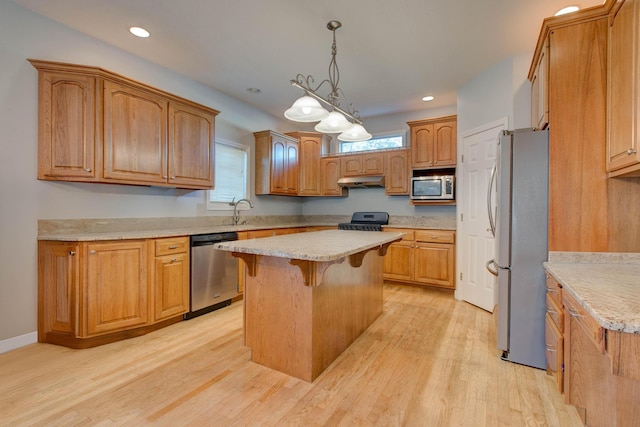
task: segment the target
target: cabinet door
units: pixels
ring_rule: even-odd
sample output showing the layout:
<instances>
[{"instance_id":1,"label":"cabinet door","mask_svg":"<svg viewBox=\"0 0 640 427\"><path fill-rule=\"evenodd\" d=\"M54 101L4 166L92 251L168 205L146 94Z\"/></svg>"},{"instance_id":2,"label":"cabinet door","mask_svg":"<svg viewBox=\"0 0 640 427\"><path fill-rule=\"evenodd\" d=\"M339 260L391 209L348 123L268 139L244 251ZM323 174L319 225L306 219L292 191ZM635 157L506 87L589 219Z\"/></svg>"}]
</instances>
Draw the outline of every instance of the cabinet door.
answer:
<instances>
[{"instance_id":1,"label":"cabinet door","mask_svg":"<svg viewBox=\"0 0 640 427\"><path fill-rule=\"evenodd\" d=\"M322 150L322 135L316 137L304 136L300 137L299 150L300 161L299 164L299 190L298 194L305 196L318 196L322 194L321 183L321 165L320 158Z\"/></svg>"},{"instance_id":2,"label":"cabinet door","mask_svg":"<svg viewBox=\"0 0 640 427\"><path fill-rule=\"evenodd\" d=\"M384 258L384 278L403 281L414 281L414 253L413 242L407 242L401 241L390 245Z\"/></svg>"},{"instance_id":3,"label":"cabinet door","mask_svg":"<svg viewBox=\"0 0 640 427\"><path fill-rule=\"evenodd\" d=\"M637 0L626 0L616 14L609 29L609 43L607 103L608 122L607 155L607 171L613 171L625 168L631 168L634 176L640 176L640 153L638 153L638 131L637 127L640 122L638 115L638 84L640 80L638 73L638 57L637 53L640 46L639 22L640 5Z\"/></svg>"},{"instance_id":4,"label":"cabinet door","mask_svg":"<svg viewBox=\"0 0 640 427\"><path fill-rule=\"evenodd\" d=\"M343 177L354 176L359 176L363 174L363 167L362 162L363 160L362 155L349 155L341 157L341 172Z\"/></svg>"},{"instance_id":5,"label":"cabinet door","mask_svg":"<svg viewBox=\"0 0 640 427\"><path fill-rule=\"evenodd\" d=\"M457 121L447 121L449 122L435 123L435 129L434 160L433 162L434 166L456 166L457 140Z\"/></svg>"},{"instance_id":6,"label":"cabinet door","mask_svg":"<svg viewBox=\"0 0 640 427\"><path fill-rule=\"evenodd\" d=\"M169 102L169 115L168 164L169 184L180 186L200 188L213 188L214 180L214 145L215 115L197 108L177 102Z\"/></svg>"},{"instance_id":7,"label":"cabinet door","mask_svg":"<svg viewBox=\"0 0 640 427\"><path fill-rule=\"evenodd\" d=\"M563 391L563 385L564 345L564 340L561 332L551 316L546 313L545 324L545 339L547 367L547 371L553 375L556 379L558 390L561 394Z\"/></svg>"},{"instance_id":8,"label":"cabinet door","mask_svg":"<svg viewBox=\"0 0 640 427\"><path fill-rule=\"evenodd\" d=\"M412 163L412 168L419 168L432 167L434 164L434 143L435 139L434 132L434 127L433 123L432 123L411 127L411 141Z\"/></svg>"},{"instance_id":9,"label":"cabinet door","mask_svg":"<svg viewBox=\"0 0 640 427\"><path fill-rule=\"evenodd\" d=\"M179 254L168 255L155 258L154 301L155 299L154 320L158 321L185 313L189 308L189 258L187 253L181 253Z\"/></svg>"},{"instance_id":10,"label":"cabinet door","mask_svg":"<svg viewBox=\"0 0 640 427\"><path fill-rule=\"evenodd\" d=\"M299 181L298 154L298 143L288 141L286 145L286 184L285 193L292 195L298 195Z\"/></svg>"},{"instance_id":11,"label":"cabinet door","mask_svg":"<svg viewBox=\"0 0 640 427\"><path fill-rule=\"evenodd\" d=\"M548 116L549 112L548 93L549 52L549 39L545 39L545 46L542 50L535 69L531 82L531 126L536 129L543 129L547 127L549 121Z\"/></svg>"},{"instance_id":12,"label":"cabinet door","mask_svg":"<svg viewBox=\"0 0 640 427\"><path fill-rule=\"evenodd\" d=\"M79 179L85 181L96 177L95 162L96 78L69 73L59 72L39 71L39 120L38 179L59 178Z\"/></svg>"},{"instance_id":13,"label":"cabinet door","mask_svg":"<svg viewBox=\"0 0 640 427\"><path fill-rule=\"evenodd\" d=\"M386 153L385 182L385 194L392 195L409 195L409 188L408 153L405 149L401 151L394 151Z\"/></svg>"},{"instance_id":14,"label":"cabinet door","mask_svg":"<svg viewBox=\"0 0 640 427\"><path fill-rule=\"evenodd\" d=\"M337 182L341 175L341 163L340 158L335 157L321 158L322 186L322 196L342 196L345 190L337 184Z\"/></svg>"},{"instance_id":15,"label":"cabinet door","mask_svg":"<svg viewBox=\"0 0 640 427\"><path fill-rule=\"evenodd\" d=\"M287 160L286 156L287 152L286 147L286 141L273 136L272 140L271 151L271 165L270 188L270 193L281 194L285 194L287 185L286 182L287 175L286 177Z\"/></svg>"},{"instance_id":16,"label":"cabinet door","mask_svg":"<svg viewBox=\"0 0 640 427\"><path fill-rule=\"evenodd\" d=\"M83 301L84 309L82 314L86 321L86 329L82 335L88 336L128 329L132 327L145 325L149 321L148 308L147 257L146 242L138 240L130 241L94 243L86 243L83 250L86 255L86 290L82 293L86 296Z\"/></svg>"},{"instance_id":17,"label":"cabinet door","mask_svg":"<svg viewBox=\"0 0 640 427\"><path fill-rule=\"evenodd\" d=\"M168 180L167 155L167 113L168 103L166 99L146 91L108 81L104 81L104 178L137 183L152 183L166 184Z\"/></svg>"},{"instance_id":18,"label":"cabinet door","mask_svg":"<svg viewBox=\"0 0 640 427\"><path fill-rule=\"evenodd\" d=\"M421 283L430 284L450 288L455 288L454 271L454 245L448 244L427 243L417 242L415 246L415 280Z\"/></svg>"},{"instance_id":19,"label":"cabinet door","mask_svg":"<svg viewBox=\"0 0 640 427\"><path fill-rule=\"evenodd\" d=\"M362 155L362 173L365 175L380 175L384 174L384 157L383 153L369 153Z\"/></svg>"},{"instance_id":20,"label":"cabinet door","mask_svg":"<svg viewBox=\"0 0 640 427\"><path fill-rule=\"evenodd\" d=\"M38 266L39 270L38 287L38 342L46 342L46 336L48 332L54 332L75 335L78 330L77 301L75 297L79 283L79 264L80 252L78 244L65 242L39 242L39 258Z\"/></svg>"}]
</instances>

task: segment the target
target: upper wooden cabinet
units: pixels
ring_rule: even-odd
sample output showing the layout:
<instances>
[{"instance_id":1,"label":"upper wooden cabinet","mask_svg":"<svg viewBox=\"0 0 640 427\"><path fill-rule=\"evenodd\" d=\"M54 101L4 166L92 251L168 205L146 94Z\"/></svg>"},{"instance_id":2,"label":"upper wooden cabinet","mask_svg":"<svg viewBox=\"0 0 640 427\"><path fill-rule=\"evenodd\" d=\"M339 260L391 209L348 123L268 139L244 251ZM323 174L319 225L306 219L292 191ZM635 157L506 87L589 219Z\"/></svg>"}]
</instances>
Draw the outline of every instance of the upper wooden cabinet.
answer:
<instances>
[{"instance_id":1,"label":"upper wooden cabinet","mask_svg":"<svg viewBox=\"0 0 640 427\"><path fill-rule=\"evenodd\" d=\"M337 181L341 176L341 158L336 156L337 157L323 157L321 160L321 190L322 196L346 196L349 190L338 185Z\"/></svg>"},{"instance_id":2,"label":"upper wooden cabinet","mask_svg":"<svg viewBox=\"0 0 640 427\"><path fill-rule=\"evenodd\" d=\"M537 129L544 129L548 126L549 120L548 85L549 61L549 40L548 36L545 40L544 46L539 55L535 69L531 78L531 127Z\"/></svg>"},{"instance_id":3,"label":"upper wooden cabinet","mask_svg":"<svg viewBox=\"0 0 640 427\"><path fill-rule=\"evenodd\" d=\"M638 103L640 76L640 56L638 52L640 48L640 0L624 0L617 3L622 4L609 21L608 71L607 86L607 170L610 176L640 176L640 155L638 151L640 118L638 114Z\"/></svg>"},{"instance_id":4,"label":"upper wooden cabinet","mask_svg":"<svg viewBox=\"0 0 640 427\"><path fill-rule=\"evenodd\" d=\"M99 68L34 60L29 60L39 72L39 134L38 179L149 185L198 189L213 189L214 140L216 111Z\"/></svg>"},{"instance_id":5,"label":"upper wooden cabinet","mask_svg":"<svg viewBox=\"0 0 640 427\"><path fill-rule=\"evenodd\" d=\"M384 153L385 161L385 194L390 195L409 195L409 150L407 149L389 151Z\"/></svg>"},{"instance_id":6,"label":"upper wooden cabinet","mask_svg":"<svg viewBox=\"0 0 640 427\"><path fill-rule=\"evenodd\" d=\"M369 153L345 155L341 157L341 176L346 177L352 176L373 175L380 175L384 174L384 156L382 152L369 152Z\"/></svg>"},{"instance_id":7,"label":"upper wooden cabinet","mask_svg":"<svg viewBox=\"0 0 640 427\"><path fill-rule=\"evenodd\" d=\"M281 195L298 195L298 139L271 131L267 130L254 133L256 154L255 159L255 190L258 195L266 194Z\"/></svg>"},{"instance_id":8,"label":"upper wooden cabinet","mask_svg":"<svg viewBox=\"0 0 640 427\"><path fill-rule=\"evenodd\" d=\"M456 166L457 158L457 115L407 122L410 128L411 160L411 165L413 169L435 168Z\"/></svg>"},{"instance_id":9,"label":"upper wooden cabinet","mask_svg":"<svg viewBox=\"0 0 640 427\"><path fill-rule=\"evenodd\" d=\"M299 140L298 153L298 162L299 182L298 195L303 196L322 196L322 190L321 164L320 160L321 156L324 153L323 134L314 132L293 132L285 134Z\"/></svg>"}]
</instances>

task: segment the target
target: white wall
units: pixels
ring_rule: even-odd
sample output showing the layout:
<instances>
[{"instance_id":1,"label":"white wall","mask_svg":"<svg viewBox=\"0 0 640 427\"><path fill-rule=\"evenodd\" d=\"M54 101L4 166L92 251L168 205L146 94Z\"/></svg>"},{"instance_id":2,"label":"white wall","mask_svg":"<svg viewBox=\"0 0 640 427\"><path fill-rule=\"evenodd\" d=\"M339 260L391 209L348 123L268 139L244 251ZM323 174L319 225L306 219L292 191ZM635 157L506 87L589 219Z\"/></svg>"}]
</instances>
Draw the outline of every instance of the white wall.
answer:
<instances>
[{"instance_id":1,"label":"white wall","mask_svg":"<svg viewBox=\"0 0 640 427\"><path fill-rule=\"evenodd\" d=\"M105 44L31 12L7 0L0 0L0 128L1 132L0 183L0 324L0 352L4 341L11 338L17 343L25 333L32 340L37 327L37 219L128 217L158 217L220 215L205 211L205 192L132 186L37 181L37 72L26 59L32 58L99 66L221 111L216 120L216 136L253 146L253 132L266 129L291 130L291 123L275 118L194 81ZM281 214L294 215L303 212L299 198L254 197L255 207L249 215Z\"/></svg>"}]
</instances>

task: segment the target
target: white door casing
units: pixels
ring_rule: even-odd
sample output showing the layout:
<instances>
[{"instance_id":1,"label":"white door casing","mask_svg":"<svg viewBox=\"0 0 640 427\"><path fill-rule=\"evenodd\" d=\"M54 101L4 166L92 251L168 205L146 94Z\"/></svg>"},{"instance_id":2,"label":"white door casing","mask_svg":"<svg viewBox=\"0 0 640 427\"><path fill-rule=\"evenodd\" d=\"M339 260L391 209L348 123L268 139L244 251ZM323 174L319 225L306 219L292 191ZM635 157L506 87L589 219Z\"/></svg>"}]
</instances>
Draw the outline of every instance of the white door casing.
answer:
<instances>
[{"instance_id":1,"label":"white door casing","mask_svg":"<svg viewBox=\"0 0 640 427\"><path fill-rule=\"evenodd\" d=\"M487 195L491 172L495 164L498 136L502 130L508 129L508 117L484 125L459 135L462 155L457 172L459 182L457 202L457 228L458 232L457 245L457 262L459 274L457 275L456 298L461 299L490 312L494 310L497 300L495 293L497 288L495 277L488 272L485 265L487 261L494 258L495 248L495 240L490 230L487 208Z\"/></svg>"}]
</instances>

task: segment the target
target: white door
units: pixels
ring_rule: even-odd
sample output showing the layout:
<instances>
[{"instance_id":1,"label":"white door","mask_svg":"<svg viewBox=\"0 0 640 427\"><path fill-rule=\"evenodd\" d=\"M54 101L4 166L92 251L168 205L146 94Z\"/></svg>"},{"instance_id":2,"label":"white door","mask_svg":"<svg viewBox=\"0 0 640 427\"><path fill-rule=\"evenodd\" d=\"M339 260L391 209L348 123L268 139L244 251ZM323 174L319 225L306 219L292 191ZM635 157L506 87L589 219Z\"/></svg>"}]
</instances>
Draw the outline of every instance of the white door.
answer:
<instances>
[{"instance_id":1,"label":"white door","mask_svg":"<svg viewBox=\"0 0 640 427\"><path fill-rule=\"evenodd\" d=\"M508 122L506 118L464 133L460 136L463 155L458 172L459 186L457 201L458 212L457 219L457 228L458 232L457 247L458 270L456 298L464 300L492 313L497 302L495 292L497 288L494 276L490 274L486 268L486 262L494 258L495 242L489 226L487 203L487 197L492 168L495 164L497 143L499 133L508 128Z\"/></svg>"}]
</instances>

